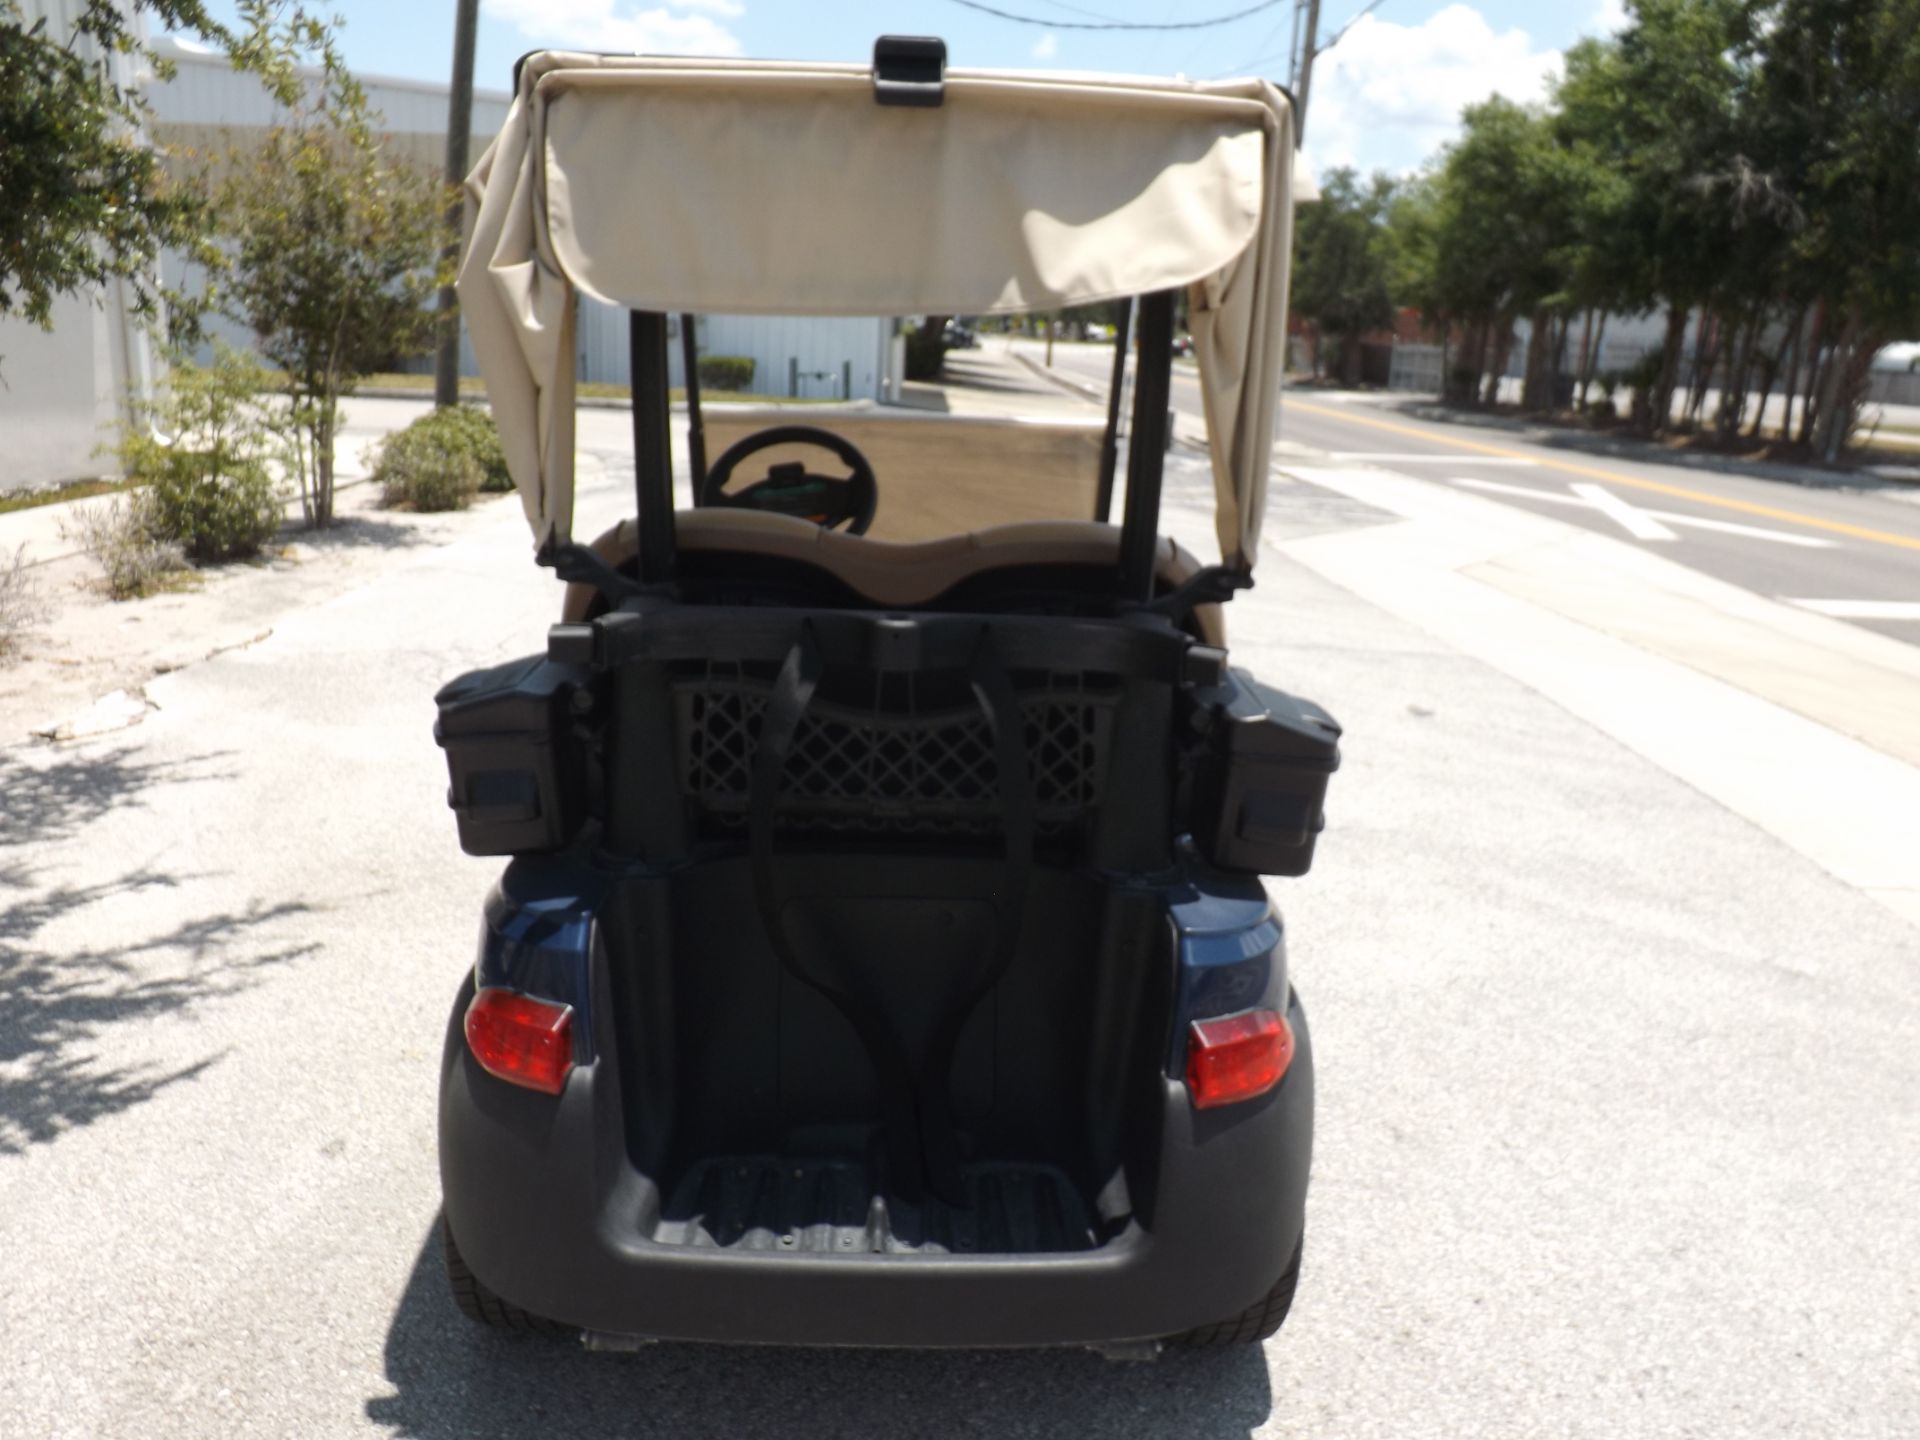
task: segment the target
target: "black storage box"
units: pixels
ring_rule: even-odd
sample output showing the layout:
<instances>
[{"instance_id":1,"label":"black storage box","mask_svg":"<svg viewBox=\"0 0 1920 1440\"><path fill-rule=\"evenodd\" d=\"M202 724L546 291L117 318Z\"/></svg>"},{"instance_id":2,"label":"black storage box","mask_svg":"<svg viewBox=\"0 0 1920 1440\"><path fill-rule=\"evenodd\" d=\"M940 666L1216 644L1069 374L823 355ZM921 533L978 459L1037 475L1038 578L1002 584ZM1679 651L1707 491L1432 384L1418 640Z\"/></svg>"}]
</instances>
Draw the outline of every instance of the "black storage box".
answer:
<instances>
[{"instance_id":1,"label":"black storage box","mask_svg":"<svg viewBox=\"0 0 1920 1440\"><path fill-rule=\"evenodd\" d=\"M1232 671L1219 699L1209 706L1203 751L1196 769L1190 825L1192 839L1203 856L1221 869L1280 876L1302 876L1310 868L1317 836L1324 824L1324 801L1329 778L1339 765L1340 726L1319 706L1259 683L1244 670Z\"/></svg>"},{"instance_id":2,"label":"black storage box","mask_svg":"<svg viewBox=\"0 0 1920 1440\"><path fill-rule=\"evenodd\" d=\"M534 656L461 676L439 690L434 737L445 751L450 775L449 805L455 812L462 849L473 856L489 856L545 852L565 847L578 831L586 809L586 743L575 734L577 711L591 710L586 672Z\"/></svg>"}]
</instances>

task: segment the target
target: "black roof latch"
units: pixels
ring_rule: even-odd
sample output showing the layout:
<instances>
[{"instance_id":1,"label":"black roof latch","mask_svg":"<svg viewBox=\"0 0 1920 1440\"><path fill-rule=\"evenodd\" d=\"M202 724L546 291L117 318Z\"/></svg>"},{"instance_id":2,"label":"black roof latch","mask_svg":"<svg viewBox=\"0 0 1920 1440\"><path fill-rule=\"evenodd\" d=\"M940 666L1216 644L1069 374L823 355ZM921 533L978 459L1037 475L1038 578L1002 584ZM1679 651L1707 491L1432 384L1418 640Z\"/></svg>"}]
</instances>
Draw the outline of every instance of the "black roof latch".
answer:
<instances>
[{"instance_id":1,"label":"black roof latch","mask_svg":"<svg viewBox=\"0 0 1920 1440\"><path fill-rule=\"evenodd\" d=\"M946 44L941 38L886 35L876 39L873 58L873 78L875 101L882 105L937 107L943 102Z\"/></svg>"}]
</instances>

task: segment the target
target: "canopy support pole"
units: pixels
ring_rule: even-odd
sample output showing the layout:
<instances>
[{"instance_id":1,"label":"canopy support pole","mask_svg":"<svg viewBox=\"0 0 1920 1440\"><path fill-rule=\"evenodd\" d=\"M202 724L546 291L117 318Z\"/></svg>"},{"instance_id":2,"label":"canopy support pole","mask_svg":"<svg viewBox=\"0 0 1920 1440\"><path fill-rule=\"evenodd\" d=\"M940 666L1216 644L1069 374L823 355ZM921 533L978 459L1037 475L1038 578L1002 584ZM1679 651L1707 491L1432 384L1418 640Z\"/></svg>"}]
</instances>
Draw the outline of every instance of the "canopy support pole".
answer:
<instances>
[{"instance_id":1,"label":"canopy support pole","mask_svg":"<svg viewBox=\"0 0 1920 1440\"><path fill-rule=\"evenodd\" d=\"M1127 482L1120 549L1120 594L1123 601L1152 599L1165 451L1168 445L1174 302L1173 291L1163 291L1139 297L1138 367L1131 424Z\"/></svg>"},{"instance_id":2,"label":"canopy support pole","mask_svg":"<svg viewBox=\"0 0 1920 1440\"><path fill-rule=\"evenodd\" d=\"M701 505L707 472L706 454L699 374L696 317L690 313L682 313L679 317L681 331L684 387L688 410L688 438L693 504L696 508Z\"/></svg>"},{"instance_id":3,"label":"canopy support pole","mask_svg":"<svg viewBox=\"0 0 1920 1440\"><path fill-rule=\"evenodd\" d=\"M1094 513L1093 518L1102 523L1110 521L1118 448L1118 431L1134 300L1128 299L1120 309L1115 328L1114 353L1108 401L1106 426L1102 442Z\"/></svg>"},{"instance_id":4,"label":"canopy support pole","mask_svg":"<svg viewBox=\"0 0 1920 1440\"><path fill-rule=\"evenodd\" d=\"M676 548L672 488L666 316L659 312L634 310L629 317L630 379L634 449L639 580L642 585L662 583L672 578Z\"/></svg>"}]
</instances>

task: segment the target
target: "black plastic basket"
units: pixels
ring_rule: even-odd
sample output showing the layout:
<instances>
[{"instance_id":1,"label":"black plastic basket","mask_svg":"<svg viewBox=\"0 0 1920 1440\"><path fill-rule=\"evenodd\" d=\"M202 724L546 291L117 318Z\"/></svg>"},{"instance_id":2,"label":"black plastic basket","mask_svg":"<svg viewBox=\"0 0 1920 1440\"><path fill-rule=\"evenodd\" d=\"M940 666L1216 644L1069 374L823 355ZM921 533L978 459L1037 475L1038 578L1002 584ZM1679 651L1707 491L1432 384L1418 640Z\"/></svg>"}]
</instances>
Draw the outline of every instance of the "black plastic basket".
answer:
<instances>
[{"instance_id":1,"label":"black plastic basket","mask_svg":"<svg viewBox=\"0 0 1920 1440\"><path fill-rule=\"evenodd\" d=\"M900 684L876 691L870 704L850 704L845 696L816 699L800 725L783 774L777 815L782 826L929 834L983 832L996 828L1000 812L992 729L978 706L956 702L950 686ZM752 772L772 682L741 667L715 664L674 681L679 780L684 795L718 823L745 826ZM1103 794L1117 696L1075 675L1049 674L1022 686L1018 692L1038 828L1056 833L1079 824Z\"/></svg>"}]
</instances>

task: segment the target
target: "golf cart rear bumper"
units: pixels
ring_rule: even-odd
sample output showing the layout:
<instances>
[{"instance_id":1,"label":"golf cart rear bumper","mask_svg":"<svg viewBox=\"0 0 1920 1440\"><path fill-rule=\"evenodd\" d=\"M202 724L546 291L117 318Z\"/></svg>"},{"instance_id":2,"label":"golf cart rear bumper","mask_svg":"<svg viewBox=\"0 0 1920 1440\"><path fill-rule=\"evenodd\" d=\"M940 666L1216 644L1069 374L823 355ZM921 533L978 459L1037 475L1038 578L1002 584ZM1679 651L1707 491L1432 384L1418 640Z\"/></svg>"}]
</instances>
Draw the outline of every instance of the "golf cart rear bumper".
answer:
<instances>
[{"instance_id":1,"label":"golf cart rear bumper","mask_svg":"<svg viewBox=\"0 0 1920 1440\"><path fill-rule=\"evenodd\" d=\"M523 1308L590 1331L665 1339L795 1345L968 1347L1094 1344L1166 1336L1232 1316L1261 1298L1284 1270L1302 1233L1312 1130L1313 1075L1310 1036L1296 996L1288 1004L1298 1049L1283 1083L1259 1099L1206 1112L1194 1110L1183 1083L1167 1080L1150 1227L1136 1222L1095 1250L1053 1254L818 1254L654 1243L641 1232L660 1202L651 1182L633 1167L622 1139L621 1093L612 1046L573 1073L558 1100L504 1084L478 1068L460 1035L468 988L456 1003L440 1095L440 1153L448 1223L472 1271L493 1291Z\"/></svg>"}]
</instances>

